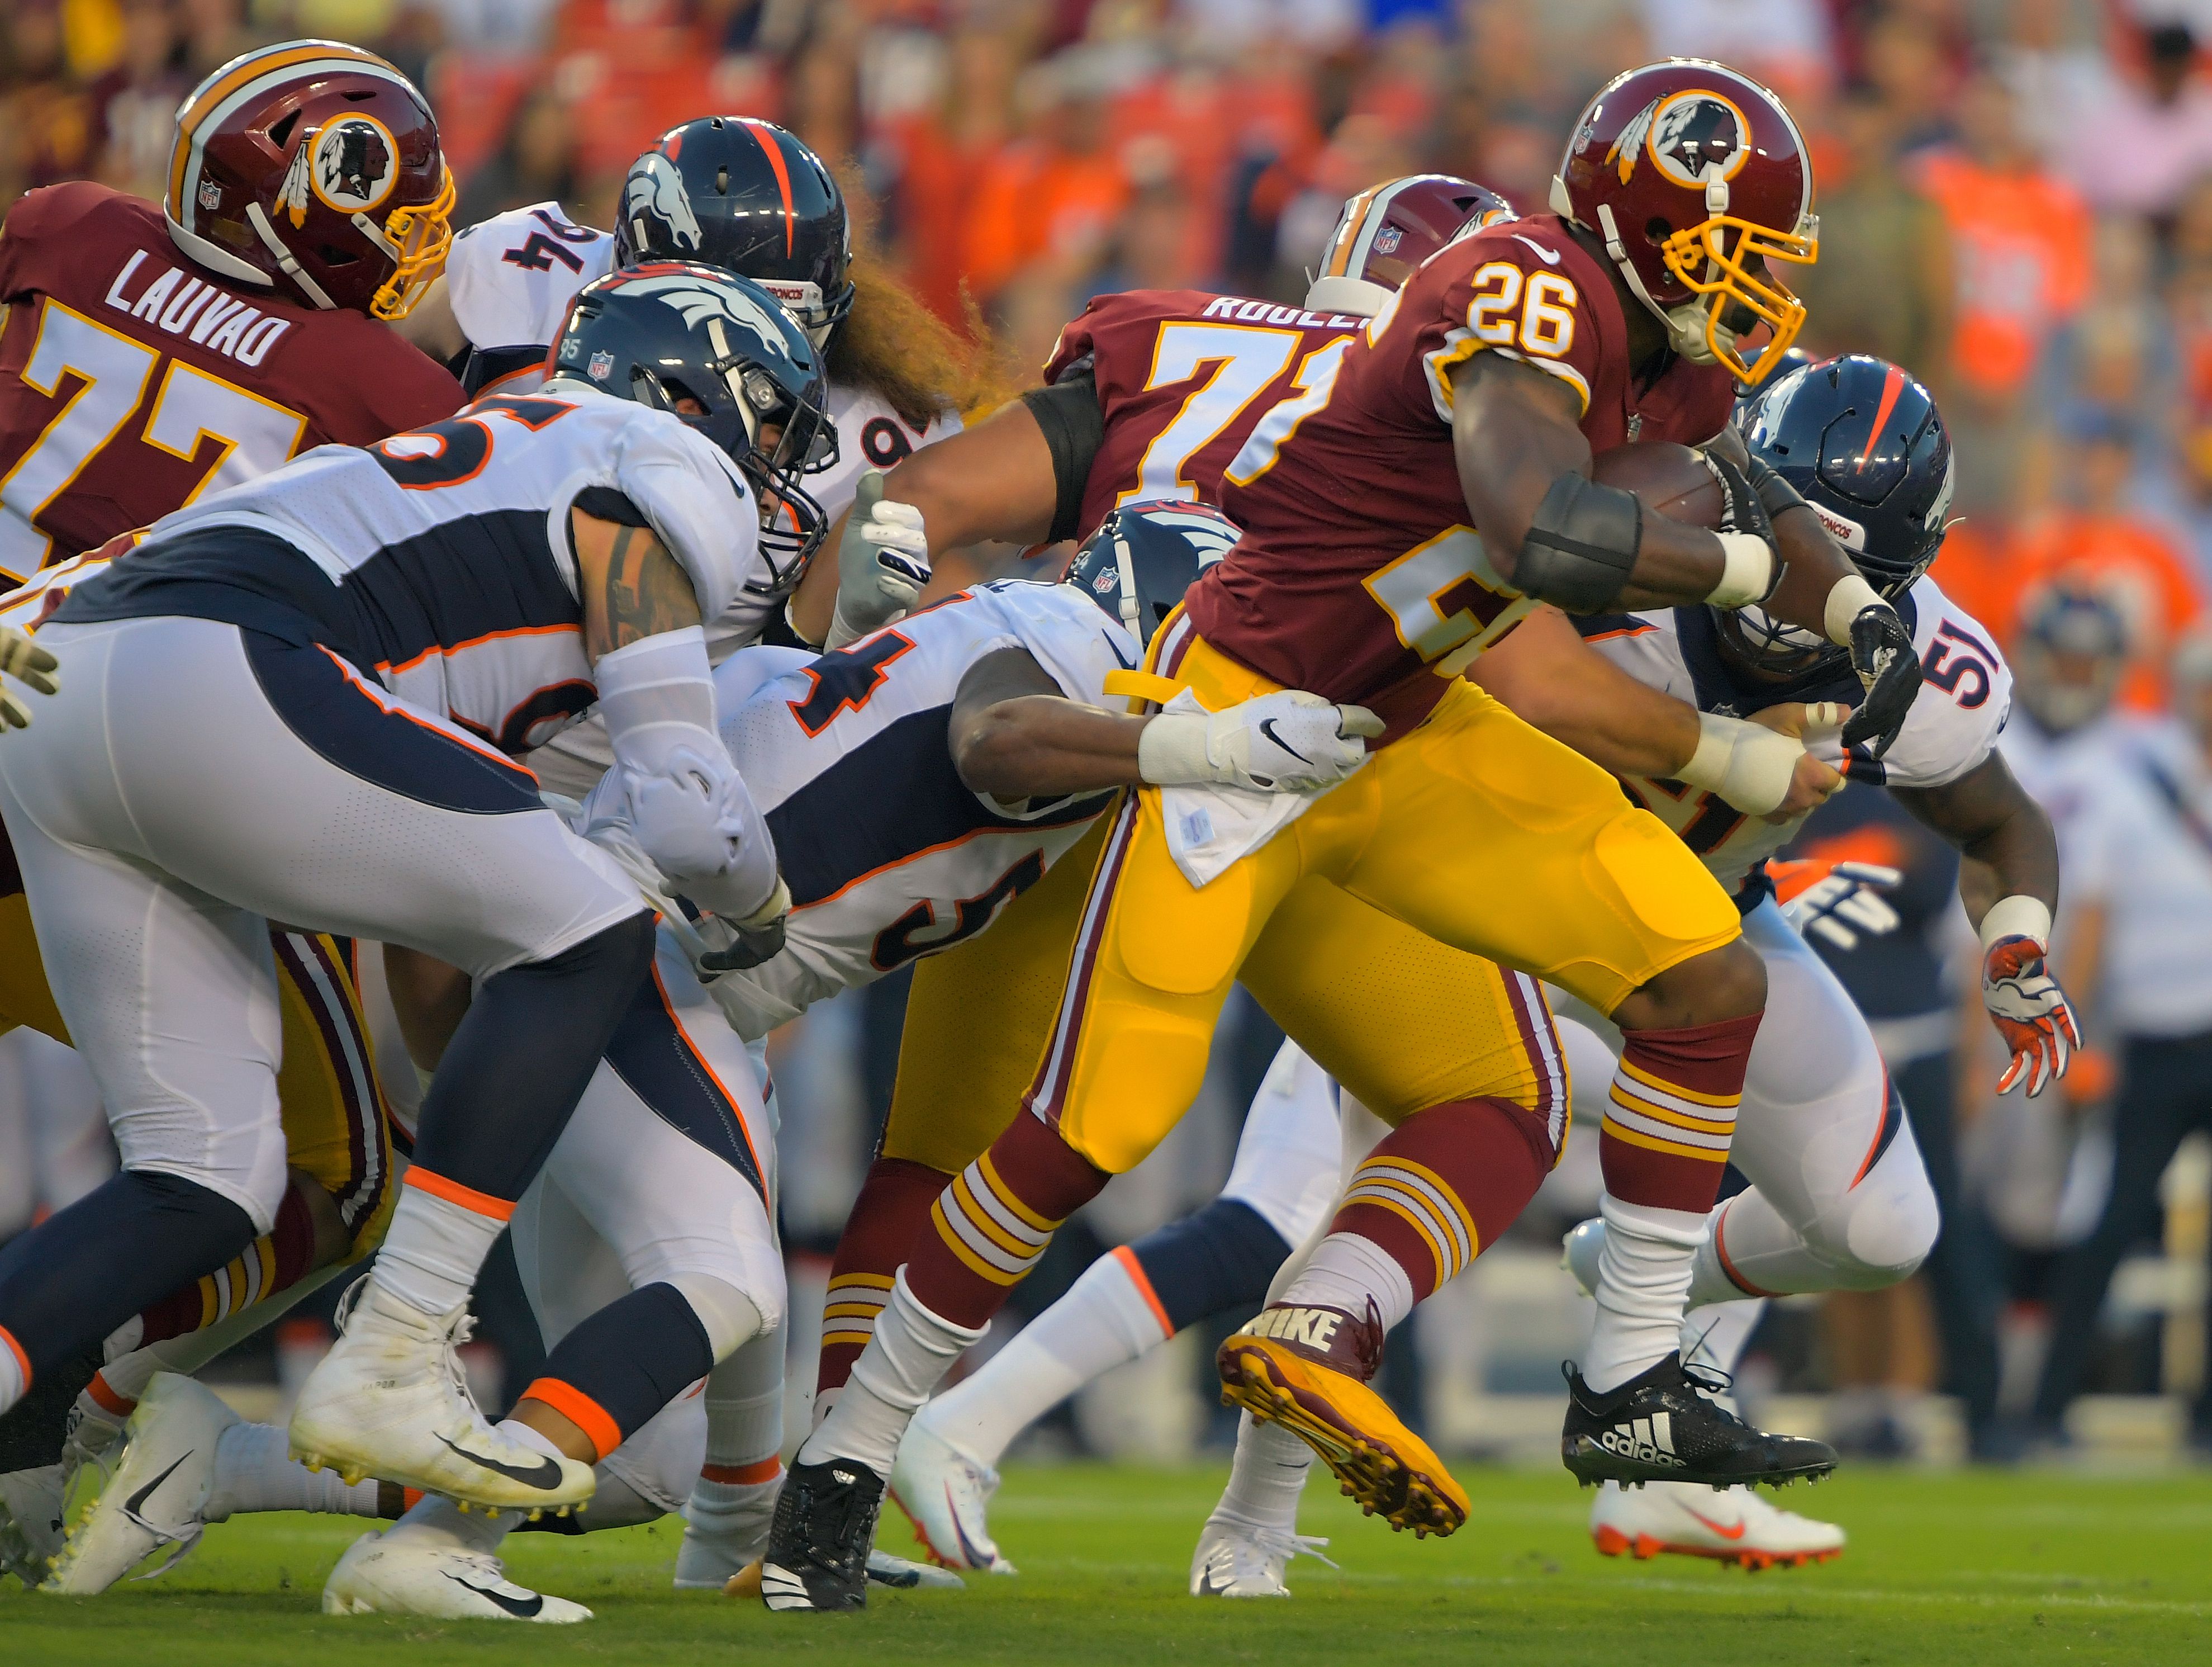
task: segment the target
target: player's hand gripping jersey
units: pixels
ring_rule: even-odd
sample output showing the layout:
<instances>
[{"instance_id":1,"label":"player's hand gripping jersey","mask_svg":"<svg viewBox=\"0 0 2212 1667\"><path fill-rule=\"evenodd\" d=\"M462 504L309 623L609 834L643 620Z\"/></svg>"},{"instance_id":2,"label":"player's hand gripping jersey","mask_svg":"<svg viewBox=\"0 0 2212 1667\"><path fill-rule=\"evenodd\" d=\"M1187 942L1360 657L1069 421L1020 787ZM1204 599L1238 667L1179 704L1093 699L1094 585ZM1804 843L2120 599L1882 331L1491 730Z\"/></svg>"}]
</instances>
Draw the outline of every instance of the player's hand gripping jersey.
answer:
<instances>
[{"instance_id":1,"label":"player's hand gripping jersey","mask_svg":"<svg viewBox=\"0 0 2212 1667\"><path fill-rule=\"evenodd\" d=\"M1085 485L1076 540L1086 538L1116 506L1126 502L1195 500L1220 507L1224 479L1248 483L1269 469L1283 439L1328 396L1351 343L1367 320L1361 317L1191 290L1139 290L1099 297L1062 331L1044 374L1051 384L1088 374L1095 382L1105 430Z\"/></svg>"},{"instance_id":2,"label":"player's hand gripping jersey","mask_svg":"<svg viewBox=\"0 0 2212 1667\"><path fill-rule=\"evenodd\" d=\"M741 473L709 441L674 416L576 386L561 396L493 397L457 417L362 447L323 447L273 475L205 500L158 522L148 540L98 579L74 589L57 618L77 622L180 614L246 626L295 644L325 644L400 698L450 718L509 756L525 753L572 722L597 700L568 524L571 506L607 520L653 528L691 581L702 613L710 619L728 607L754 555L758 524L754 494Z\"/></svg>"},{"instance_id":3,"label":"player's hand gripping jersey","mask_svg":"<svg viewBox=\"0 0 2212 1667\"><path fill-rule=\"evenodd\" d=\"M1103 682L1141 652L1134 641L1082 593L1065 585L1004 581L961 594L744 692L757 674L744 654L729 660L718 676L722 739L774 836L793 901L783 952L757 966L718 977L714 994L746 1040L763 1037L816 1001L975 937L1067 852L1115 799L1114 791L1006 804L969 789L960 779L950 747L950 720L963 678L987 655L1008 648L1026 650L1072 700L1110 708ZM582 829L595 837L620 818L620 793L611 777L586 802Z\"/></svg>"},{"instance_id":4,"label":"player's hand gripping jersey","mask_svg":"<svg viewBox=\"0 0 2212 1667\"><path fill-rule=\"evenodd\" d=\"M1580 427L1595 453L1634 440L1702 443L1727 423L1733 387L1726 371L1676 360L1646 389L1635 382L1624 317L1607 275L1554 216L1492 226L1434 255L1346 351L1332 386L1312 389L1304 412L1273 414L1260 430L1262 441L1279 432L1257 468L1231 467L1220 506L1245 532L1242 543L1190 591L1187 613L1206 642L1279 684L1367 706L1389 720L1394 738L1424 716L1474 655L1502 636L1532 605L1498 575L1471 520L1453 457L1451 368L1481 350L1497 351L1540 368L1572 389L1583 411Z\"/></svg>"},{"instance_id":5,"label":"player's hand gripping jersey","mask_svg":"<svg viewBox=\"0 0 2212 1667\"><path fill-rule=\"evenodd\" d=\"M1991 635L1923 577L1895 600L1924 670L1921 689L1895 744L1877 761L1862 746L1845 754L1834 730L1808 737L1808 750L1856 781L1914 789L1937 788L1960 779L1990 755L2009 714L2013 677ZM1833 659L1790 683L1764 682L1736 671L1722 654L1712 611L1702 605L1624 615L1589 617L1576 623L1591 645L1640 682L1717 715L1747 716L1781 702L1856 702L1863 691L1847 660ZM1738 812L1717 797L1678 782L1632 779L1626 783L1632 796L1675 830L1745 907L1765 895L1762 864L1793 837L1805 818L1778 824Z\"/></svg>"},{"instance_id":6,"label":"player's hand gripping jersey","mask_svg":"<svg viewBox=\"0 0 2212 1667\"><path fill-rule=\"evenodd\" d=\"M313 310L274 292L219 282L179 252L157 206L91 183L75 182L31 192L15 202L0 231L0 298L8 308L0 344L0 582L14 582L179 508L277 468L298 453L329 441L356 446L448 416L463 400L460 387L445 370L362 312Z\"/></svg>"}]
</instances>

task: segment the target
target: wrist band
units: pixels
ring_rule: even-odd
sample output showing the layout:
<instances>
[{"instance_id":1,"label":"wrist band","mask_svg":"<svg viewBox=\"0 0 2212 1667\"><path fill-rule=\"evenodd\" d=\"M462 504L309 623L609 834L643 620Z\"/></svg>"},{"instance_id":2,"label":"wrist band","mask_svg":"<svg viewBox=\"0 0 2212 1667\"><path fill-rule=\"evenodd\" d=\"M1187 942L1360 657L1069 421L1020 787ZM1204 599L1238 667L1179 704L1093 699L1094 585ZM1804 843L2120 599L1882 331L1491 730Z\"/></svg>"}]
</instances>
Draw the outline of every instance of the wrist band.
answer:
<instances>
[{"instance_id":1,"label":"wrist band","mask_svg":"<svg viewBox=\"0 0 2212 1667\"><path fill-rule=\"evenodd\" d=\"M1979 939L1984 951L2001 939L2016 936L2029 938L2047 946L2051 928L2051 916L2049 907L2038 898L2024 894L2010 894L1993 904L1984 916L1979 929Z\"/></svg>"},{"instance_id":2,"label":"wrist band","mask_svg":"<svg viewBox=\"0 0 2212 1667\"><path fill-rule=\"evenodd\" d=\"M1717 534L1723 548L1725 563L1722 579L1705 599L1711 605L1733 609L1763 601L1771 592L1779 577L1780 566L1771 546L1764 539L1749 533L1723 532Z\"/></svg>"}]
</instances>

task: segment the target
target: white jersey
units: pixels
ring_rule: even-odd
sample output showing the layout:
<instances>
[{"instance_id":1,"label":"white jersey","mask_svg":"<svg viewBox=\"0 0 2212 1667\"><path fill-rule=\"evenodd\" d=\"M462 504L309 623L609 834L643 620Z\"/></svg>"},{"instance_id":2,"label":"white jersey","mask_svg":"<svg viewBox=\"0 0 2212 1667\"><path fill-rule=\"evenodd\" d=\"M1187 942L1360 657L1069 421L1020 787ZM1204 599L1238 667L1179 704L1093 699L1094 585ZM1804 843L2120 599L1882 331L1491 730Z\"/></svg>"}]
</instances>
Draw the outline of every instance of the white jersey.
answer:
<instances>
[{"instance_id":1,"label":"white jersey","mask_svg":"<svg viewBox=\"0 0 2212 1667\"><path fill-rule=\"evenodd\" d=\"M1009 581L987 584L757 684L743 655L717 674L738 697L722 702L721 736L773 834L793 904L784 951L761 966L717 979L715 993L743 1036L761 1037L820 1000L974 936L1064 854L1115 800L1114 791L1004 805L963 784L950 753L949 720L962 678L986 655L1003 648L1026 649L1070 699L1119 710L1102 690L1107 674L1135 663L1140 645L1081 592L1063 585ZM586 826L616 819L618 791L604 782L586 806Z\"/></svg>"},{"instance_id":2,"label":"white jersey","mask_svg":"<svg viewBox=\"0 0 2212 1667\"><path fill-rule=\"evenodd\" d=\"M564 382L558 396L495 397L449 420L362 447L319 447L276 472L211 496L157 522L143 544L70 592L62 616L86 621L175 613L218 619L331 648L405 700L449 717L513 755L531 751L597 702L568 522L572 505L606 519L652 527L689 576L707 617L727 608L754 557L758 516L750 484L722 452L676 417Z\"/></svg>"},{"instance_id":3,"label":"white jersey","mask_svg":"<svg viewBox=\"0 0 2212 1667\"><path fill-rule=\"evenodd\" d=\"M1990 756L2010 711L2013 678L1991 636L1923 576L1900 602L1924 672L1921 691L1893 745L1880 760L1856 748L1847 763L1833 735L1808 749L1855 780L1906 788L1934 788L1955 781ZM1863 695L1855 673L1842 663L1802 684L1761 684L1736 672L1720 653L1710 610L1696 606L1577 620L1590 645L1639 682L1717 715L1746 716L1778 702L1837 700L1855 704ZM1737 812L1717 796L1678 782L1629 778L1628 793L1681 836L1723 885L1734 891L1795 837L1803 818L1778 824Z\"/></svg>"},{"instance_id":4,"label":"white jersey","mask_svg":"<svg viewBox=\"0 0 2212 1667\"><path fill-rule=\"evenodd\" d=\"M507 211L457 234L446 268L448 296L456 321L474 349L462 381L472 394L527 392L542 383L548 350L562 328L576 291L614 270L615 240L611 233L577 225L551 202ZM849 506L861 473L869 467L888 469L917 449L960 430L958 415L946 411L918 431L873 392L831 381L827 411L840 439L838 459L830 468L807 477L805 484L832 524ZM737 649L761 640L781 613L792 585L757 557L728 609L709 619L707 630L709 660L717 665ZM532 763L550 788L580 795L613 761L602 725L593 721L564 735L548 756Z\"/></svg>"}]
</instances>

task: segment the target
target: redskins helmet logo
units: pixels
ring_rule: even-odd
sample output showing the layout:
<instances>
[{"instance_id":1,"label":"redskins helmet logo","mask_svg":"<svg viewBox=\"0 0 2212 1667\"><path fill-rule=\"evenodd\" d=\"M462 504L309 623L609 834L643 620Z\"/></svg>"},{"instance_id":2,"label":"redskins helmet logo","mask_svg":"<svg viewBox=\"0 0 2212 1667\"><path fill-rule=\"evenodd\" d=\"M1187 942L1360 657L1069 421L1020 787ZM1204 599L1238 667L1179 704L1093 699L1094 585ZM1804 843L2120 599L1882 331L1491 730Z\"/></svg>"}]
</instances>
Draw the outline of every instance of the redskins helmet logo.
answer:
<instances>
[{"instance_id":1,"label":"redskins helmet logo","mask_svg":"<svg viewBox=\"0 0 2212 1667\"><path fill-rule=\"evenodd\" d=\"M345 216L374 211L389 198L398 183L398 148L390 131L376 119L362 113L337 118L319 131L306 147L308 182L316 198ZM305 204L295 204L295 225Z\"/></svg>"},{"instance_id":2,"label":"redskins helmet logo","mask_svg":"<svg viewBox=\"0 0 2212 1667\"><path fill-rule=\"evenodd\" d=\"M1731 179L1749 157L1749 124L1734 102L1705 89L1689 89L1653 101L1626 125L1606 158L1607 165L1617 165L1620 183L1629 183L1644 150L1673 184L1694 190Z\"/></svg>"}]
</instances>

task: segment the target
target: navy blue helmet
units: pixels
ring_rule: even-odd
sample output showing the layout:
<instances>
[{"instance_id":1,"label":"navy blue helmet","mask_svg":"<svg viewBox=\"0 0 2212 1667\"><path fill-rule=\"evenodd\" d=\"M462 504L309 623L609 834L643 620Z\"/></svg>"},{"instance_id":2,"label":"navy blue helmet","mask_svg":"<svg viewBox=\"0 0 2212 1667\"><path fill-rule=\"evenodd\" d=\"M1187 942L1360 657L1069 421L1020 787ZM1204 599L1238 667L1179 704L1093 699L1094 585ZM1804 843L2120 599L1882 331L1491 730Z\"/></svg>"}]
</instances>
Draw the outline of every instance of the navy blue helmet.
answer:
<instances>
[{"instance_id":1,"label":"navy blue helmet","mask_svg":"<svg viewBox=\"0 0 2212 1667\"><path fill-rule=\"evenodd\" d=\"M1948 433L1929 391L1902 368L1872 356L1851 355L1802 365L1765 384L1745 405L1738 419L1748 447L1801 494L1880 595L1895 600L1924 575L1941 546L1954 484L1954 464ZM1818 651L1846 652L1802 630L1779 624L1757 609L1737 615L1732 634L1754 657L1798 659Z\"/></svg>"},{"instance_id":2,"label":"navy blue helmet","mask_svg":"<svg viewBox=\"0 0 2212 1667\"><path fill-rule=\"evenodd\" d=\"M1122 506L1112 512L1076 552L1065 581L1080 587L1103 611L1123 624L1141 645L1146 644L1202 571L1219 560L1242 535L1235 524L1214 508L1194 502L1158 501Z\"/></svg>"}]
</instances>

